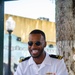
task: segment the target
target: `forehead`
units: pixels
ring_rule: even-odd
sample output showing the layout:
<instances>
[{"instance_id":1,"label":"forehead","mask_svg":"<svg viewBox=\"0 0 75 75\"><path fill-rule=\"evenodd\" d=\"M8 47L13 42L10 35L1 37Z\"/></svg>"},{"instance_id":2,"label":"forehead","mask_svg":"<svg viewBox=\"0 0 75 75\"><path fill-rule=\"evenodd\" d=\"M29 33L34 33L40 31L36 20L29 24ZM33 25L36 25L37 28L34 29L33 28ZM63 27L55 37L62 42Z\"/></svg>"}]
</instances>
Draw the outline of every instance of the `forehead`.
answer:
<instances>
[{"instance_id":1,"label":"forehead","mask_svg":"<svg viewBox=\"0 0 75 75\"><path fill-rule=\"evenodd\" d=\"M44 37L40 34L30 34L29 36L29 40L44 40Z\"/></svg>"}]
</instances>

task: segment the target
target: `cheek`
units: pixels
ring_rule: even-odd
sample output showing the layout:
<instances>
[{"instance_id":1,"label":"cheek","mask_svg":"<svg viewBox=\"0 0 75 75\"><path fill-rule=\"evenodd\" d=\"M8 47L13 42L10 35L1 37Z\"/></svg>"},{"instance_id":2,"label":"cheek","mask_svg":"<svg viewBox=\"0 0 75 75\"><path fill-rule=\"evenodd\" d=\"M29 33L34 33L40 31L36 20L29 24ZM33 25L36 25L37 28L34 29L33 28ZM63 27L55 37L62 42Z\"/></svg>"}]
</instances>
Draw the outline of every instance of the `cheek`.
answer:
<instances>
[{"instance_id":1,"label":"cheek","mask_svg":"<svg viewBox=\"0 0 75 75\"><path fill-rule=\"evenodd\" d=\"M40 46L38 47L40 50L44 49L44 46Z\"/></svg>"},{"instance_id":2,"label":"cheek","mask_svg":"<svg viewBox=\"0 0 75 75\"><path fill-rule=\"evenodd\" d=\"M29 45L28 47L28 51L30 51L31 47Z\"/></svg>"},{"instance_id":3,"label":"cheek","mask_svg":"<svg viewBox=\"0 0 75 75\"><path fill-rule=\"evenodd\" d=\"M43 48L46 47L46 42L42 42L42 45L41 45Z\"/></svg>"},{"instance_id":4,"label":"cheek","mask_svg":"<svg viewBox=\"0 0 75 75\"><path fill-rule=\"evenodd\" d=\"M28 50L29 49L32 47L28 46Z\"/></svg>"},{"instance_id":5,"label":"cheek","mask_svg":"<svg viewBox=\"0 0 75 75\"><path fill-rule=\"evenodd\" d=\"M42 44L41 48L42 46L42 48L46 47L46 44Z\"/></svg>"}]
</instances>

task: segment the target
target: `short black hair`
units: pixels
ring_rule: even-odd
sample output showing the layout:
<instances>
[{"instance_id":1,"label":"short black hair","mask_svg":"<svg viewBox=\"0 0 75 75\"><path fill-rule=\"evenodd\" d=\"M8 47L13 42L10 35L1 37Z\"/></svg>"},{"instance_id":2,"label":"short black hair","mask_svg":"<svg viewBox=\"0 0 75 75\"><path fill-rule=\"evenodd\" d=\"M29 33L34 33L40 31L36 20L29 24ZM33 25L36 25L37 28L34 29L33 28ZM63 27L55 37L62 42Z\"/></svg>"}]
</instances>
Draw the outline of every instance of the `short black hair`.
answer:
<instances>
[{"instance_id":1,"label":"short black hair","mask_svg":"<svg viewBox=\"0 0 75 75\"><path fill-rule=\"evenodd\" d=\"M32 34L41 34L44 38L45 41L46 39L45 34L42 30L36 29L34 30L33 30L29 33Z\"/></svg>"}]
</instances>

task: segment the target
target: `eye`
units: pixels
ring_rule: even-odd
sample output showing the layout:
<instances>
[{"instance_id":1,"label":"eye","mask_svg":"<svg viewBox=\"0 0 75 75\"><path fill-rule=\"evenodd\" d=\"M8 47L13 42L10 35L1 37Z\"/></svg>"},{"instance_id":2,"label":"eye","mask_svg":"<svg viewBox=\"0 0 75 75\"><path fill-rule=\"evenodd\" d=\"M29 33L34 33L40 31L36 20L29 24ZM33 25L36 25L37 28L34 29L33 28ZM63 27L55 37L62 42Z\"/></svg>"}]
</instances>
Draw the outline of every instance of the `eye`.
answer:
<instances>
[{"instance_id":1,"label":"eye","mask_svg":"<svg viewBox=\"0 0 75 75\"><path fill-rule=\"evenodd\" d=\"M42 45L41 44L41 42L37 41L35 44L38 46Z\"/></svg>"},{"instance_id":2,"label":"eye","mask_svg":"<svg viewBox=\"0 0 75 75\"><path fill-rule=\"evenodd\" d=\"M33 44L32 40L31 42L30 40L28 43L29 46L32 46Z\"/></svg>"}]
</instances>

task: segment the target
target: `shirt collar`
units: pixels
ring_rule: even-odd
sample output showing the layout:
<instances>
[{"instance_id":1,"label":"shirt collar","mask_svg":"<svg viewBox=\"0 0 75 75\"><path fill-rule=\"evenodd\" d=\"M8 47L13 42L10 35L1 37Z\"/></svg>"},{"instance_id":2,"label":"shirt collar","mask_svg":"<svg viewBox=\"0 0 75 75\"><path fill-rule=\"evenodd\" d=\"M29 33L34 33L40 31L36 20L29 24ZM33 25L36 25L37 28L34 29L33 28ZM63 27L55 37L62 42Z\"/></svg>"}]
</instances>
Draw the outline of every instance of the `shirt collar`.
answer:
<instances>
[{"instance_id":1,"label":"shirt collar","mask_svg":"<svg viewBox=\"0 0 75 75\"><path fill-rule=\"evenodd\" d=\"M51 59L48 53L46 53L46 56L43 62L41 62L47 65L51 65ZM35 63L32 57L30 57L29 62L28 61L29 65L31 65Z\"/></svg>"},{"instance_id":2,"label":"shirt collar","mask_svg":"<svg viewBox=\"0 0 75 75\"><path fill-rule=\"evenodd\" d=\"M28 63L30 64L28 65L31 65L35 63L32 57L30 58Z\"/></svg>"},{"instance_id":3,"label":"shirt collar","mask_svg":"<svg viewBox=\"0 0 75 75\"><path fill-rule=\"evenodd\" d=\"M51 59L48 53L46 53L46 56L43 62L43 63L47 65L51 65Z\"/></svg>"}]
</instances>

